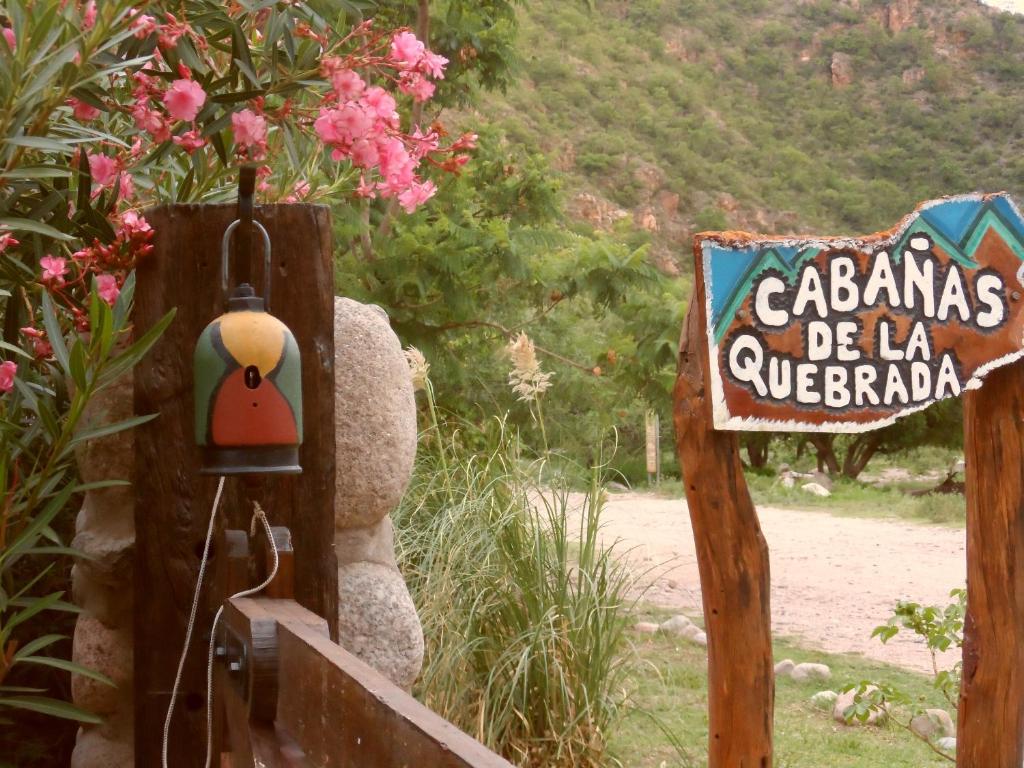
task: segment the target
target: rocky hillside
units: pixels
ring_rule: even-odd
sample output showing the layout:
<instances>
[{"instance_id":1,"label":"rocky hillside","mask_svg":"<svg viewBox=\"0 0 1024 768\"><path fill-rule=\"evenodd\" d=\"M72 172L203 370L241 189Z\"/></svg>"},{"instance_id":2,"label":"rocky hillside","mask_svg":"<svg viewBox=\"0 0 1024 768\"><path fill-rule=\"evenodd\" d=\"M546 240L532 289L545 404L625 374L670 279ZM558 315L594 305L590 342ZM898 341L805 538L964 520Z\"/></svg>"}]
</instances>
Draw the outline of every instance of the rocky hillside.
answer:
<instances>
[{"instance_id":1,"label":"rocky hillside","mask_svg":"<svg viewBox=\"0 0 1024 768\"><path fill-rule=\"evenodd\" d=\"M543 152L566 178L570 213L602 229L627 220L651 233L655 256L665 269L689 268L690 235L698 229L737 228L785 233L808 229L855 233L891 226L920 199L973 190L1024 192L1024 18L966 0L597 0L589 11L583 2L532 0L520 15L521 79L506 95L488 95L474 119L500 121L510 140Z\"/></svg>"}]
</instances>

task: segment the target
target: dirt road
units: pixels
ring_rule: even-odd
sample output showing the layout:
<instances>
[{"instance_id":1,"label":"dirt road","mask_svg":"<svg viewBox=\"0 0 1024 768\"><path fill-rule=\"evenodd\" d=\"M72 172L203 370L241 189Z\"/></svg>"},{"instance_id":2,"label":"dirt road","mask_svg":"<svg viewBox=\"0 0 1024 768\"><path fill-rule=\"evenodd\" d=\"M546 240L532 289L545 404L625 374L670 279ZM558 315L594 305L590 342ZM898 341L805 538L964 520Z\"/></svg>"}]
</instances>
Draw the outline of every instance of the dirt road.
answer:
<instances>
[{"instance_id":1,"label":"dirt road","mask_svg":"<svg viewBox=\"0 0 1024 768\"><path fill-rule=\"evenodd\" d=\"M772 581L771 594L774 633L798 638L807 646L835 652L858 652L875 659L926 672L932 670L928 650L902 633L885 646L870 637L873 628L887 619L897 598L924 603L946 604L949 589L965 584L965 534L959 529L878 519L836 517L820 511L806 512L763 507L758 509L763 531L769 545ZM621 539L623 547L635 547L631 557L639 568L655 566L646 580L652 584L646 601L693 615L700 615L700 587L691 527L685 501L635 493L611 494L603 517L605 541Z\"/></svg>"}]
</instances>

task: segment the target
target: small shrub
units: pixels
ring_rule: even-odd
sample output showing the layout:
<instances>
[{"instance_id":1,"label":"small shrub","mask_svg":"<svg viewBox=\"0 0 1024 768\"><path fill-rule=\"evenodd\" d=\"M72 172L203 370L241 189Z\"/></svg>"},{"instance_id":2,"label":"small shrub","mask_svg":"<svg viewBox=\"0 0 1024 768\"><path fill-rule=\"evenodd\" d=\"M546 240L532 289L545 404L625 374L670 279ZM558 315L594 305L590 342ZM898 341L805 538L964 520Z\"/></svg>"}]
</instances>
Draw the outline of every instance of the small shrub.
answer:
<instances>
[{"instance_id":1,"label":"small shrub","mask_svg":"<svg viewBox=\"0 0 1024 768\"><path fill-rule=\"evenodd\" d=\"M931 493L918 498L916 503L915 516L922 517L937 523L963 522L966 518L966 499L959 494Z\"/></svg>"}]
</instances>

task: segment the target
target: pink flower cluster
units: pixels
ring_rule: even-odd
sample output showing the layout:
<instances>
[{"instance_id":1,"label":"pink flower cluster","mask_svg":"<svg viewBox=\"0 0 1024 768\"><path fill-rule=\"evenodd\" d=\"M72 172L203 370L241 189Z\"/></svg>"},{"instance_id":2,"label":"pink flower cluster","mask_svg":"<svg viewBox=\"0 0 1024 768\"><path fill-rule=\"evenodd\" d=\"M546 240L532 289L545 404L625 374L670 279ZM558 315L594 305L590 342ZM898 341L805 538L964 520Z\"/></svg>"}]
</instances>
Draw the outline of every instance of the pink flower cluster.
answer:
<instances>
[{"instance_id":1,"label":"pink flower cluster","mask_svg":"<svg viewBox=\"0 0 1024 768\"><path fill-rule=\"evenodd\" d=\"M346 60L329 56L322 61L322 72L331 84L331 91L313 126L321 141L332 149L331 157L337 161L350 160L362 173L356 194L365 197L396 198L405 210L411 213L437 192L434 182L422 180L417 173L421 160L439 149L439 137L436 131L424 134L417 127L412 135L402 134L394 97L381 87L368 85ZM431 52L411 32L402 31L392 35L389 52L381 64L397 72L398 89L419 101L426 101L433 95L435 86L428 78L443 78L447 59ZM378 177L372 181L367 176L373 173Z\"/></svg>"}]
</instances>

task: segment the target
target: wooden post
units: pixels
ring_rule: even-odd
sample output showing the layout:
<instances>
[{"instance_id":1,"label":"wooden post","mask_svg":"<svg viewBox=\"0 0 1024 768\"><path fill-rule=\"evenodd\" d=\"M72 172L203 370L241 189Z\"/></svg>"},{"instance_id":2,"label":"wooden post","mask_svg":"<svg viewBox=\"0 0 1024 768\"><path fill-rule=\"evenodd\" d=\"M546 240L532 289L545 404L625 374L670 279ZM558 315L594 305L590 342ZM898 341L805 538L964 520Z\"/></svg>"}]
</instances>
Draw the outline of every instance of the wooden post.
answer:
<instances>
[{"instance_id":1,"label":"wooden post","mask_svg":"<svg viewBox=\"0 0 1024 768\"><path fill-rule=\"evenodd\" d=\"M1024 760L1024 363L1018 362L988 374L981 389L964 394L964 427L967 510L967 571L968 609L964 631L963 670L958 719L957 764L960 768L1019 768Z\"/></svg>"},{"instance_id":2,"label":"wooden post","mask_svg":"<svg viewBox=\"0 0 1024 768\"><path fill-rule=\"evenodd\" d=\"M709 381L703 279L698 273L682 336L674 403L677 446L696 545L708 646L709 768L769 768L772 764L772 738L774 703L774 676L770 621L768 552L742 471L735 434L713 430L710 397L705 382Z\"/></svg>"},{"instance_id":3,"label":"wooden post","mask_svg":"<svg viewBox=\"0 0 1024 768\"><path fill-rule=\"evenodd\" d=\"M200 455L193 438L192 363L194 345L202 329L224 310L220 273L221 237L236 214L236 205L167 205L146 212L155 231L154 252L139 264L134 321L141 333L174 306L178 314L165 335L135 371L135 409L138 414L159 413L159 418L137 430L134 482L136 501L135 625L134 632L136 765L159 766L163 723L183 638L217 479L199 475ZM329 215L325 205L279 205L256 207L255 218L267 228L273 247L272 312L293 330L301 351L305 440L300 453L303 475L267 478L251 484L229 479L220 518L221 526L248 530L252 508L247 499L259 500L273 525L286 525L294 535L296 600L327 620L333 637L337 632L337 570L333 549L335 473L333 339L333 269ZM212 613L203 599L171 729L172 766L184 768L203 765L205 730L205 650ZM254 253L253 282L262 293L262 253ZM212 584L218 553L214 550L206 586Z\"/></svg>"}]
</instances>

